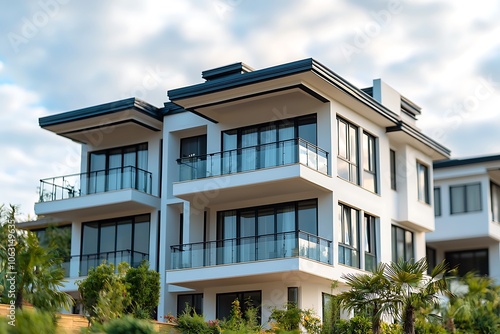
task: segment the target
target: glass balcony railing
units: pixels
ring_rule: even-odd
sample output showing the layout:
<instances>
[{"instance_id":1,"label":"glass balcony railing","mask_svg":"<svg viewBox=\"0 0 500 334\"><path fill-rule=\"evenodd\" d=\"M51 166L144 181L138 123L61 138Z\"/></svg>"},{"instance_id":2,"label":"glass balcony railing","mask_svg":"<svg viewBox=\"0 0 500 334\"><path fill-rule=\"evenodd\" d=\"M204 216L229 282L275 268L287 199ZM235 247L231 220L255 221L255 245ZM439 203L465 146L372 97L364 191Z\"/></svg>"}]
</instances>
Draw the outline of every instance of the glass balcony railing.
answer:
<instances>
[{"instance_id":1,"label":"glass balcony railing","mask_svg":"<svg viewBox=\"0 0 500 334\"><path fill-rule=\"evenodd\" d=\"M257 261L262 260L279 259L297 257L304 257L313 260L329 264L331 263L331 241L322 238L302 231L288 232L222 240L171 246L171 269L179 269L192 268Z\"/></svg>"},{"instance_id":2,"label":"glass balcony railing","mask_svg":"<svg viewBox=\"0 0 500 334\"><path fill-rule=\"evenodd\" d=\"M338 261L340 264L344 264L353 267L359 268L359 254L358 250L353 247L349 245L339 243L338 248L339 255Z\"/></svg>"},{"instance_id":3,"label":"glass balcony railing","mask_svg":"<svg viewBox=\"0 0 500 334\"><path fill-rule=\"evenodd\" d=\"M177 161L180 167L180 181L192 180L230 174L298 163L305 165L324 174L328 174L328 153L320 148L300 138L288 140L255 146L247 147L199 156L195 156L179 159Z\"/></svg>"},{"instance_id":4,"label":"glass balcony railing","mask_svg":"<svg viewBox=\"0 0 500 334\"><path fill-rule=\"evenodd\" d=\"M84 173L61 176L44 179L40 181L39 194L39 202L45 202L71 198L92 194L132 188L150 194L152 193L152 175L150 172L131 166L122 167Z\"/></svg>"},{"instance_id":5,"label":"glass balcony railing","mask_svg":"<svg viewBox=\"0 0 500 334\"><path fill-rule=\"evenodd\" d=\"M138 267L143 260L149 260L149 254L136 251L126 250L122 250L120 251L105 252L92 254L76 255L70 256L64 259L62 265L65 270L65 277L73 277L86 276L89 270L98 266L104 262L113 264L116 268L121 262L126 262L132 267ZM78 273L72 273L72 268L78 268Z\"/></svg>"}]
</instances>

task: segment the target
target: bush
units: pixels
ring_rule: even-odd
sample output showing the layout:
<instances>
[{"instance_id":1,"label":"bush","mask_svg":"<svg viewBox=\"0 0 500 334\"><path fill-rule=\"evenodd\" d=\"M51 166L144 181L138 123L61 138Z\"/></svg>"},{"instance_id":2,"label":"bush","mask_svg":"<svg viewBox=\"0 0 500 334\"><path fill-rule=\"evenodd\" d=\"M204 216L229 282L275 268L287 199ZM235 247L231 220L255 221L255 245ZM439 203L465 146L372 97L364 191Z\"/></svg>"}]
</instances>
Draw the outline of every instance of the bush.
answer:
<instances>
[{"instance_id":1,"label":"bush","mask_svg":"<svg viewBox=\"0 0 500 334\"><path fill-rule=\"evenodd\" d=\"M104 326L105 333L110 334L155 334L157 333L154 329L151 323L145 320L136 319L131 316L125 316L118 319L114 319Z\"/></svg>"},{"instance_id":2,"label":"bush","mask_svg":"<svg viewBox=\"0 0 500 334\"><path fill-rule=\"evenodd\" d=\"M22 310L18 309L16 312L16 319L15 326L7 325L7 332L3 332L1 333L18 334L37 334L41 333L48 334L56 334L56 326L53 318L51 314L47 312L38 311L34 310Z\"/></svg>"},{"instance_id":3,"label":"bush","mask_svg":"<svg viewBox=\"0 0 500 334\"><path fill-rule=\"evenodd\" d=\"M189 309L186 309L183 314L178 317L177 321L177 325L176 329L184 334L206 334L219 333L216 331L207 323L202 315L199 315L195 312L190 313Z\"/></svg>"},{"instance_id":4,"label":"bush","mask_svg":"<svg viewBox=\"0 0 500 334\"><path fill-rule=\"evenodd\" d=\"M397 324L388 324L384 322L381 325L382 333L385 334L401 334L403 333L401 325Z\"/></svg>"},{"instance_id":5,"label":"bush","mask_svg":"<svg viewBox=\"0 0 500 334\"><path fill-rule=\"evenodd\" d=\"M160 296L160 275L157 271L149 269L149 264L147 261L143 261L137 268L131 268L127 270L124 280L127 286L127 291L133 303L127 308L127 313L133 314L136 318L147 319L152 318L158 305Z\"/></svg>"}]
</instances>

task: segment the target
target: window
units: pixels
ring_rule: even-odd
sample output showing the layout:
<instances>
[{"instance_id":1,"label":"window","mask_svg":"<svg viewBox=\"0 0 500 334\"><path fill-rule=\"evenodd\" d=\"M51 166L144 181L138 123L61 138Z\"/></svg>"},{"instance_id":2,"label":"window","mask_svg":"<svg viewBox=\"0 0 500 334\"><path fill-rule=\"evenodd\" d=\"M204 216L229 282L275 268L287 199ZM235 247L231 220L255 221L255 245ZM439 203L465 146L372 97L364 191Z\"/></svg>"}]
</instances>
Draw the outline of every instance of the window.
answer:
<instances>
[{"instance_id":1,"label":"window","mask_svg":"<svg viewBox=\"0 0 500 334\"><path fill-rule=\"evenodd\" d=\"M392 261L395 262L402 258L402 259L406 261L410 261L414 260L414 243L413 232L394 225L392 227Z\"/></svg>"},{"instance_id":2,"label":"window","mask_svg":"<svg viewBox=\"0 0 500 334\"><path fill-rule=\"evenodd\" d=\"M437 264L437 260L436 251L435 249L430 247L426 247L426 258L428 265L427 273L430 274Z\"/></svg>"},{"instance_id":3,"label":"window","mask_svg":"<svg viewBox=\"0 0 500 334\"><path fill-rule=\"evenodd\" d=\"M494 183L491 183L491 204L492 216L492 220L496 222L500 222L500 186Z\"/></svg>"},{"instance_id":4,"label":"window","mask_svg":"<svg viewBox=\"0 0 500 334\"><path fill-rule=\"evenodd\" d=\"M287 299L288 305L293 305L298 306L298 287L288 287L287 292Z\"/></svg>"},{"instance_id":5,"label":"window","mask_svg":"<svg viewBox=\"0 0 500 334\"><path fill-rule=\"evenodd\" d=\"M338 148L338 155L337 164L339 178L340 177L358 185L358 146L358 128L342 119L337 118Z\"/></svg>"},{"instance_id":6,"label":"window","mask_svg":"<svg viewBox=\"0 0 500 334\"><path fill-rule=\"evenodd\" d=\"M276 258L279 251L282 256L290 256L296 247L296 231L302 231L316 236L318 230L317 205L317 199L302 201L277 204L269 206L256 207L218 212L217 229L218 250L217 259L218 264L258 260L263 259ZM277 237L282 239L284 244L278 249Z\"/></svg>"},{"instance_id":7,"label":"window","mask_svg":"<svg viewBox=\"0 0 500 334\"><path fill-rule=\"evenodd\" d=\"M429 184L429 169L427 166L417 162L417 178L418 196L418 200L424 202L428 204L430 204Z\"/></svg>"},{"instance_id":8,"label":"window","mask_svg":"<svg viewBox=\"0 0 500 334\"><path fill-rule=\"evenodd\" d=\"M393 190L397 190L396 166L396 153L395 151L391 149L390 152L390 169L391 189Z\"/></svg>"},{"instance_id":9,"label":"window","mask_svg":"<svg viewBox=\"0 0 500 334\"><path fill-rule=\"evenodd\" d=\"M177 161L181 164L180 173L180 181L186 180L206 177L207 167L206 168L207 160L207 137L205 133L204 135L182 138L180 142L180 159Z\"/></svg>"},{"instance_id":10,"label":"window","mask_svg":"<svg viewBox=\"0 0 500 334\"><path fill-rule=\"evenodd\" d=\"M324 293L322 293L322 316L323 322L327 319L340 319L340 311L341 307L340 307L338 298L336 298L336 296L330 294Z\"/></svg>"},{"instance_id":11,"label":"window","mask_svg":"<svg viewBox=\"0 0 500 334\"><path fill-rule=\"evenodd\" d=\"M364 234L365 242L365 270L370 271L375 271L377 264L377 254L376 250L377 246L376 229L376 218L370 215L366 214L364 216L364 220L365 236Z\"/></svg>"},{"instance_id":12,"label":"window","mask_svg":"<svg viewBox=\"0 0 500 334\"><path fill-rule=\"evenodd\" d=\"M300 138L314 145L317 145L317 125L316 114L260 124L249 127L227 130L222 133L222 147L223 153L222 170L222 174L226 174L295 163L298 161L296 156L297 146L296 138Z\"/></svg>"},{"instance_id":13,"label":"window","mask_svg":"<svg viewBox=\"0 0 500 334\"><path fill-rule=\"evenodd\" d=\"M358 238L359 224L359 211L339 203L338 208L339 212L338 223L338 231L339 257L338 261L339 263L359 268Z\"/></svg>"},{"instance_id":14,"label":"window","mask_svg":"<svg viewBox=\"0 0 500 334\"><path fill-rule=\"evenodd\" d=\"M481 211L481 186L478 182L474 184L470 184L454 186L450 186L450 214L457 214L477 211Z\"/></svg>"},{"instance_id":15,"label":"window","mask_svg":"<svg viewBox=\"0 0 500 334\"><path fill-rule=\"evenodd\" d=\"M88 187L87 191L89 194L121 189L132 188L146 192L148 192L150 186L151 186L147 171L148 165L148 147L147 143L93 152L89 153L89 166Z\"/></svg>"},{"instance_id":16,"label":"window","mask_svg":"<svg viewBox=\"0 0 500 334\"><path fill-rule=\"evenodd\" d=\"M242 314L246 314L246 310L247 310L249 306L257 308L258 313L258 317L260 320L261 312L261 308L262 300L261 291L249 291L247 292L240 292L217 294L216 297L216 318L221 320L229 318L233 302L237 299L240 303Z\"/></svg>"},{"instance_id":17,"label":"window","mask_svg":"<svg viewBox=\"0 0 500 334\"><path fill-rule=\"evenodd\" d=\"M436 217L441 216L441 190L439 187L435 187L434 190L434 214Z\"/></svg>"},{"instance_id":18,"label":"window","mask_svg":"<svg viewBox=\"0 0 500 334\"><path fill-rule=\"evenodd\" d=\"M181 315L188 309L192 315L195 311L199 315L203 314L203 294L183 294L177 296L177 318Z\"/></svg>"},{"instance_id":19,"label":"window","mask_svg":"<svg viewBox=\"0 0 500 334\"><path fill-rule=\"evenodd\" d=\"M445 252L445 258L448 263L450 268L458 267L458 274L461 276L465 275L468 272L472 271L479 275L484 276L489 275L489 266L488 249L479 249L477 250L458 251L450 252Z\"/></svg>"},{"instance_id":20,"label":"window","mask_svg":"<svg viewBox=\"0 0 500 334\"><path fill-rule=\"evenodd\" d=\"M104 260L108 262L116 265L122 262L127 262L133 266L139 265L142 260L147 260L149 256L150 215L148 214L137 216L120 218L102 221L84 223L82 226L81 265L80 269L82 277L86 275L89 269L98 265Z\"/></svg>"},{"instance_id":21,"label":"window","mask_svg":"<svg viewBox=\"0 0 500 334\"><path fill-rule=\"evenodd\" d=\"M376 157L376 141L375 137L365 132L363 134L363 186L364 188L373 192L377 192L377 180Z\"/></svg>"}]
</instances>

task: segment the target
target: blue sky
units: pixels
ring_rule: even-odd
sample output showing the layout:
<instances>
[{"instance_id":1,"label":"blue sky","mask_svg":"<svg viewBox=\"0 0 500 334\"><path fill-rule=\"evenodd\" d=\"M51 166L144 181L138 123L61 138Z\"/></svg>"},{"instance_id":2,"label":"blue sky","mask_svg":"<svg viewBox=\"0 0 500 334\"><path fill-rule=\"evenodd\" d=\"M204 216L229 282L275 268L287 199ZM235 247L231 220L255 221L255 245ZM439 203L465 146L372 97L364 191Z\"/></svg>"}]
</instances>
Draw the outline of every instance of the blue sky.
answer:
<instances>
[{"instance_id":1,"label":"blue sky","mask_svg":"<svg viewBox=\"0 0 500 334\"><path fill-rule=\"evenodd\" d=\"M166 1L84 1L66 0L4 1L0 15L0 203L20 204L22 213L32 215L39 179L79 172L79 145L39 128L37 119L44 116L134 96L159 106L165 102L168 89L202 82L200 71L240 61L258 69L309 57L314 58L359 87L370 86L373 79L380 78L423 108L418 124L423 131L452 150L453 157L473 156L500 153L500 6L500 2L483 0L468 2L436 0L408 1L244 0Z\"/></svg>"}]
</instances>

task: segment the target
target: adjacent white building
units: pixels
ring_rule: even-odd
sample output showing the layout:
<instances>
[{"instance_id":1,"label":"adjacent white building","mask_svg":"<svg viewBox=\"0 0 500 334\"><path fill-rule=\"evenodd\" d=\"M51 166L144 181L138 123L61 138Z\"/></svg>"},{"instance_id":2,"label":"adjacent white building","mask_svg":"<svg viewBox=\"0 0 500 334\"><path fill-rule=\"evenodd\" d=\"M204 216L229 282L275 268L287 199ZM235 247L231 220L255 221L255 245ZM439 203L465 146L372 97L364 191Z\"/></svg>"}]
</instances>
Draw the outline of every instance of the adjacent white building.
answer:
<instances>
[{"instance_id":1,"label":"adjacent white building","mask_svg":"<svg viewBox=\"0 0 500 334\"><path fill-rule=\"evenodd\" d=\"M460 274L473 271L480 275L488 275L500 281L500 215L500 155L477 157L434 162L434 182L435 216L436 228L434 232L427 234L428 258L433 262L438 262L444 259L453 267L457 266Z\"/></svg>"},{"instance_id":2,"label":"adjacent white building","mask_svg":"<svg viewBox=\"0 0 500 334\"><path fill-rule=\"evenodd\" d=\"M415 123L421 108L380 80L374 80L372 87L360 90L312 58L258 70L239 63L202 72L205 82L168 91L169 100L161 109L134 98L41 118L41 127L82 144L81 174L54 177L41 180L40 202L35 205L36 213L71 225L71 258L68 262L68 292L76 291L75 281L103 259L113 262L127 261L134 266L145 258L161 273L162 287L158 315L175 314L189 304L210 319L227 317L233 299L251 300L260 310L264 324L272 307L295 301L302 308L313 308L321 317L324 301L332 294L331 281L341 279L342 274L369 271L378 263L400 258L420 258L426 255L425 233L434 230L433 189L433 161L447 159L450 151L420 132Z\"/></svg>"}]
</instances>

